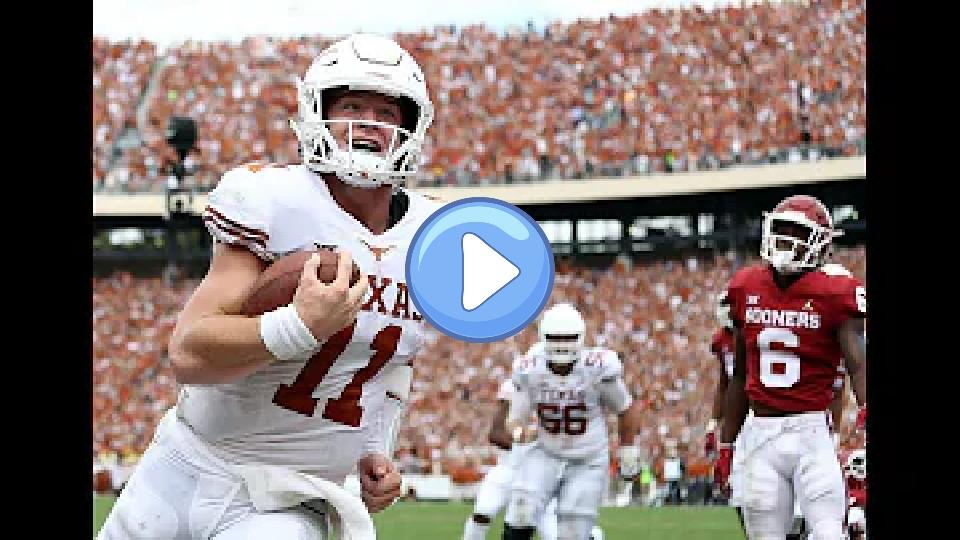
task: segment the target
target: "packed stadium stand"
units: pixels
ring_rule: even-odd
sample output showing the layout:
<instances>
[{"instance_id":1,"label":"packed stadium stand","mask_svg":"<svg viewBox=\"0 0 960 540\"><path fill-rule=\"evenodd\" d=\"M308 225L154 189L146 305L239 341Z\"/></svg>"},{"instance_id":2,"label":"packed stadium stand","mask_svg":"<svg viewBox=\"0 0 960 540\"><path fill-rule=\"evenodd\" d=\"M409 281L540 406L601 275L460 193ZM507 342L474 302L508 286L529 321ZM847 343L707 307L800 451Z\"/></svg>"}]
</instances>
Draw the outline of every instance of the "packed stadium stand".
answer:
<instances>
[{"instance_id":1,"label":"packed stadium stand","mask_svg":"<svg viewBox=\"0 0 960 540\"><path fill-rule=\"evenodd\" d=\"M393 35L424 67L437 114L424 151L421 183L432 186L462 185L716 169L748 163L784 162L865 154L865 1L832 0L804 2L781 2L704 10L699 7L648 12L496 33L483 24ZM246 161L298 162L297 146L286 120L297 111L293 74L303 75L312 58L337 36L292 39L249 38L239 43L186 43L160 51L151 43L94 41L94 190L130 192L162 191L167 184L173 157L162 134L170 115L185 115L197 119L200 137L186 164L191 173L184 187L209 191L224 171Z\"/></svg>"}]
</instances>

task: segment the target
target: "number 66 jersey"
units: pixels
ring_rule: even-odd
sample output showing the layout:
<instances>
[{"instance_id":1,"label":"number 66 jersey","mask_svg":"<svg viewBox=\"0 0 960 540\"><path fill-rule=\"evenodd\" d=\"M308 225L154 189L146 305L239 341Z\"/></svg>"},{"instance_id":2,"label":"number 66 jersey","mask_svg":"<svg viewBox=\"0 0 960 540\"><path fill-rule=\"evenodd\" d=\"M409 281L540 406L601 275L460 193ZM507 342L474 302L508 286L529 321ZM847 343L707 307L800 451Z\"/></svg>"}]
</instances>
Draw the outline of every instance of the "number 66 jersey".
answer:
<instances>
[{"instance_id":1,"label":"number 66 jersey","mask_svg":"<svg viewBox=\"0 0 960 540\"><path fill-rule=\"evenodd\" d=\"M604 406L618 414L627 409L633 400L623 380L623 366L615 351L599 348L584 348L568 375L557 375L549 369L542 343L535 343L526 355L516 361L512 378L515 386L536 415L538 428L536 443L549 453L564 459L579 459L607 454L608 448L607 424L604 415Z\"/></svg>"},{"instance_id":2,"label":"number 66 jersey","mask_svg":"<svg viewBox=\"0 0 960 540\"><path fill-rule=\"evenodd\" d=\"M851 318L866 316L866 295L864 285L840 265L828 264L806 273L784 290L775 284L772 267L765 263L740 269L732 278L728 290L731 317L743 334L746 346L746 392L749 400L786 412L805 412L827 410L833 396L833 384L843 353L836 337L838 328Z\"/></svg>"}]
</instances>

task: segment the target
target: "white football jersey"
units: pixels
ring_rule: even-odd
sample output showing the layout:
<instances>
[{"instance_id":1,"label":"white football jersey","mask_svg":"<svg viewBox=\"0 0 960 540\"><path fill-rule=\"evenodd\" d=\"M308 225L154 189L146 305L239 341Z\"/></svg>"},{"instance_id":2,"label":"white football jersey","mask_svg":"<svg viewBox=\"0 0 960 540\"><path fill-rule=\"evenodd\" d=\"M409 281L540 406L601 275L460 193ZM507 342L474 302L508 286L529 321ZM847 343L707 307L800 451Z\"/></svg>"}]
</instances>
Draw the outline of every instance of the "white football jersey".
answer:
<instances>
[{"instance_id":1,"label":"white football jersey","mask_svg":"<svg viewBox=\"0 0 960 540\"><path fill-rule=\"evenodd\" d=\"M212 192L202 219L217 241L243 246L267 262L293 251L316 245L346 247L371 284L356 322L321 344L312 356L275 362L233 384L183 385L178 401L178 416L222 458L232 462L255 462L292 468L338 482L350 472L370 438L385 430L378 415L387 395L382 375L389 366L408 364L421 344L424 322L410 301L405 281L405 259L411 239L424 220L441 205L409 191L409 208L400 221L381 235L374 235L335 202L323 180L302 166L250 165L230 170Z\"/></svg>"},{"instance_id":2,"label":"white football jersey","mask_svg":"<svg viewBox=\"0 0 960 540\"><path fill-rule=\"evenodd\" d=\"M538 342L515 364L512 380L518 391L525 393L538 420L537 444L550 453L562 458L579 459L608 451L608 434L603 408L619 414L631 405L632 399L622 383L623 369L621 362L615 352L604 348L584 348L569 374L564 376L553 374L546 365L547 358L543 352L543 344ZM611 402L600 389L601 381L609 387L619 389L615 402Z\"/></svg>"}]
</instances>

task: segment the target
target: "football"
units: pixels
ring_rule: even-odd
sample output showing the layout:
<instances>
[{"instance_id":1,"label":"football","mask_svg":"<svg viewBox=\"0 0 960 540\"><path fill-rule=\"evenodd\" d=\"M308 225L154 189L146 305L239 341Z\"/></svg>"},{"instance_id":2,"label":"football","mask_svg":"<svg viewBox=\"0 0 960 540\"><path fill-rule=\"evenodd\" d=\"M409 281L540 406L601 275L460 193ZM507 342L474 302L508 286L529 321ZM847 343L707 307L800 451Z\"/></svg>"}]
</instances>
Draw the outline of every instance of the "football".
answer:
<instances>
[{"instance_id":1,"label":"football","mask_svg":"<svg viewBox=\"0 0 960 540\"><path fill-rule=\"evenodd\" d=\"M336 276L339 252L323 249L318 251L297 251L284 256L268 266L255 283L253 290L243 307L241 313L248 316L259 315L291 303L299 283L304 264L314 253L318 253L322 260L318 268L318 279L325 283L332 283ZM360 277L359 267L354 261L349 285L354 285Z\"/></svg>"}]
</instances>

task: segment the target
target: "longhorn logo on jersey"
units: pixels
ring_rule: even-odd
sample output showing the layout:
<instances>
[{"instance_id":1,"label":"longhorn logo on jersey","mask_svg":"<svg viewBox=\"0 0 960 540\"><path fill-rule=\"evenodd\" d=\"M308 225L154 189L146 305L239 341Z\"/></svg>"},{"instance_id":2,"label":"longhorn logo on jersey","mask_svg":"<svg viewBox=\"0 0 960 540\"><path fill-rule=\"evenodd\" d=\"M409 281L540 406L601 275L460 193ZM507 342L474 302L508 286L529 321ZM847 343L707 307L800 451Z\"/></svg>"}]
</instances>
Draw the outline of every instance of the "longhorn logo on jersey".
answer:
<instances>
[{"instance_id":1,"label":"longhorn logo on jersey","mask_svg":"<svg viewBox=\"0 0 960 540\"><path fill-rule=\"evenodd\" d=\"M371 245L371 244L361 237L359 241L365 245L368 249L375 257L376 261L380 262L382 257L388 252L393 249L397 247L396 245L378 246Z\"/></svg>"}]
</instances>

